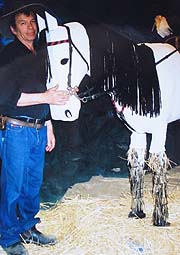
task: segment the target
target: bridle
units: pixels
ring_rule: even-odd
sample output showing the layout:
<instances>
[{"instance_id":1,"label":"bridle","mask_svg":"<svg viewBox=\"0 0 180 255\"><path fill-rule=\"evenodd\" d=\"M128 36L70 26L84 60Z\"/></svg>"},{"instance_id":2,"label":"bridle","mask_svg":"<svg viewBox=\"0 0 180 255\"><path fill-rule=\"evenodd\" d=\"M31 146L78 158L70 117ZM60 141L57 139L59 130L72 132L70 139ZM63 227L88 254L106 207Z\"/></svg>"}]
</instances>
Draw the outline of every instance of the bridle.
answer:
<instances>
[{"instance_id":1,"label":"bridle","mask_svg":"<svg viewBox=\"0 0 180 255\"><path fill-rule=\"evenodd\" d=\"M70 95L74 95L76 97L82 102L87 101L83 99L85 98L80 98L77 93L77 87L72 88L72 79L71 81L72 73L72 56L73 48L75 49L86 64L87 66L87 72L90 69L89 64L83 55L80 51L76 46L72 40L70 29L69 27L65 25L61 25L61 26L66 28L68 37L68 39L62 40L57 41L47 42L47 47L49 46L53 46L65 43L69 43L69 69L67 77L67 89Z\"/></svg>"}]
</instances>

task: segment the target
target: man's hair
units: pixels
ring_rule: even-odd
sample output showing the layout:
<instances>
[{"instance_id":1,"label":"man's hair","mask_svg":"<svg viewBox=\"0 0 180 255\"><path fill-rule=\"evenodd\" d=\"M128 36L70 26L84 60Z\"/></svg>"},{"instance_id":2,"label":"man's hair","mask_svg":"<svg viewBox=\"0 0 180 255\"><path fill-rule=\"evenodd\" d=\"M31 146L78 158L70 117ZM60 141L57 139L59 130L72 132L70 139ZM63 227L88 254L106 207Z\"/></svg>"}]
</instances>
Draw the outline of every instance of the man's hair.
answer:
<instances>
[{"instance_id":1,"label":"man's hair","mask_svg":"<svg viewBox=\"0 0 180 255\"><path fill-rule=\"evenodd\" d=\"M31 15L35 17L36 20L36 17L37 19L36 14L33 9L29 7L28 9L28 7L23 9L22 9L12 14L10 19L9 21L9 25L13 27L15 30L16 28L16 18L19 14L23 14L28 17L29 16Z\"/></svg>"}]
</instances>

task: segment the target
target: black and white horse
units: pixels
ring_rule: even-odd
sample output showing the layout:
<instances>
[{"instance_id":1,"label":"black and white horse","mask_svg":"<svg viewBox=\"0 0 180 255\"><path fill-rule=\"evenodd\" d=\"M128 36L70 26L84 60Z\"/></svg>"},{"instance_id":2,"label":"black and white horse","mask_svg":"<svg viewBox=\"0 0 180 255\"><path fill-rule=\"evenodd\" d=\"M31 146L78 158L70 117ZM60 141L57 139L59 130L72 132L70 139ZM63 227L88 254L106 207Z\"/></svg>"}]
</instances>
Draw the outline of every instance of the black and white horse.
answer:
<instances>
[{"instance_id":1,"label":"black and white horse","mask_svg":"<svg viewBox=\"0 0 180 255\"><path fill-rule=\"evenodd\" d=\"M71 96L70 102L64 106L52 106L51 109L52 118L56 120L72 121L78 118L81 105L89 100L94 100L102 94L107 93L111 95L118 114L130 128L132 132L128 156L128 160L130 168L130 182L132 198L131 209L129 216L141 218L145 217L143 210L143 201L144 167L147 147L146 134L152 134L152 139L150 144L148 165L152 171L154 203L153 224L157 226L166 226L168 217L167 184L167 171L169 162L165 152L165 146L168 123L180 119L180 54L176 52L174 47L168 44L157 43L136 45L124 39L123 43L119 45L120 37L107 31L98 30L94 29L95 33L88 32L81 24L74 22L68 23L64 25L58 25L57 20L47 12L46 14L46 24L40 16L38 19L40 30L46 28L47 24L46 37L51 69L51 79L47 86L50 87L59 84L60 89L68 89ZM81 84L85 77L92 78L92 83L101 88L97 93L91 88L78 95L75 88ZM150 63L149 70L144 67ZM91 38L92 34L95 34L95 38ZM129 57L125 59L125 54ZM156 65L152 65L155 61Z\"/></svg>"}]
</instances>

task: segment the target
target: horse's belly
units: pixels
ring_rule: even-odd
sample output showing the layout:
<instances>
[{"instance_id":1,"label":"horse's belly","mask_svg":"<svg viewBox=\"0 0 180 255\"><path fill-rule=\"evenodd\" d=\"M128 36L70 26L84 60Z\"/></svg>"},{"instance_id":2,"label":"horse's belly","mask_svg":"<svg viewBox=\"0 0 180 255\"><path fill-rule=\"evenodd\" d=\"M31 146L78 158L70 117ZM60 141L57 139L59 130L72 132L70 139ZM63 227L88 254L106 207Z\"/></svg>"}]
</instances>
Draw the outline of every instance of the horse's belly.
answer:
<instances>
[{"instance_id":1,"label":"horse's belly","mask_svg":"<svg viewBox=\"0 0 180 255\"><path fill-rule=\"evenodd\" d=\"M143 116L138 114L136 114L129 108L125 108L123 113L126 121L136 132L141 133L152 133L159 128L165 125L165 126L169 123L176 120L180 119L179 112L177 114L173 113L173 109L172 109L167 112L161 112L161 114L157 116L151 117L150 117L149 113L147 116Z\"/></svg>"},{"instance_id":2,"label":"horse's belly","mask_svg":"<svg viewBox=\"0 0 180 255\"><path fill-rule=\"evenodd\" d=\"M123 113L126 121L132 128L133 131L133 128L136 132L141 133L153 133L156 128L157 130L158 126L161 126L163 122L163 124L167 124L166 120L162 119L162 117L160 116L154 117L150 117L150 115L144 116L137 114L136 114L129 108L125 108Z\"/></svg>"}]
</instances>

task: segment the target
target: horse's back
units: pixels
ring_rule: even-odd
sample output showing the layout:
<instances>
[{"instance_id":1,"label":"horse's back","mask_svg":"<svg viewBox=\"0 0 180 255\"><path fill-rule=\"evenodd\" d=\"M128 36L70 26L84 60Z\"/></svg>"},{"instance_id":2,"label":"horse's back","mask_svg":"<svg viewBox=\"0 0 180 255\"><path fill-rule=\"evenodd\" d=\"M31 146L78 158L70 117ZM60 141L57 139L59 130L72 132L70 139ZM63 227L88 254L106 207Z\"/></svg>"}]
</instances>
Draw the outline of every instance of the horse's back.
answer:
<instances>
[{"instance_id":1,"label":"horse's back","mask_svg":"<svg viewBox=\"0 0 180 255\"><path fill-rule=\"evenodd\" d=\"M180 102L179 98L180 92L180 55L179 53L172 45L164 43L147 43L146 45L150 47L153 51L156 63L160 60L160 64L156 64L156 66L161 93L161 98L162 106L160 114L161 118L168 123L176 120L180 118Z\"/></svg>"}]
</instances>

